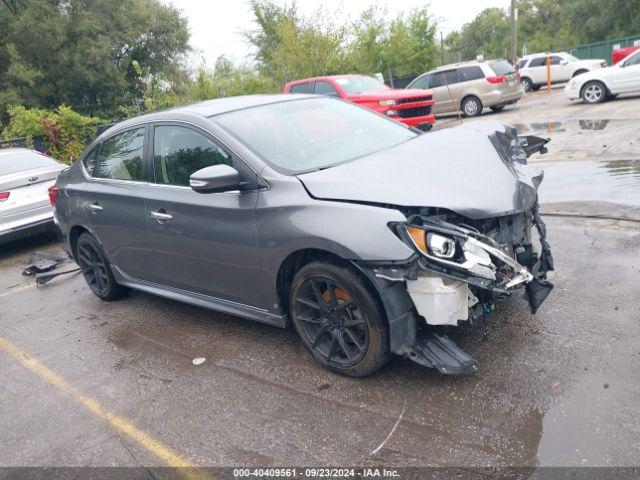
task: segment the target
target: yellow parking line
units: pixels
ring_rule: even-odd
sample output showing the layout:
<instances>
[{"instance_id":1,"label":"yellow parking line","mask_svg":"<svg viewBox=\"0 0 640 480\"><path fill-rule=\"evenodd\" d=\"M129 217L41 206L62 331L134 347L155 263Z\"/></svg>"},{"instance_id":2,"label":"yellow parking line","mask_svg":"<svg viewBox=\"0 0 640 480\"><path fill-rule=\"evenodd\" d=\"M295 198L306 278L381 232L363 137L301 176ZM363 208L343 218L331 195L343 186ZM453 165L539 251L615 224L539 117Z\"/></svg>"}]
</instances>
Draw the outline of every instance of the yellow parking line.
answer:
<instances>
[{"instance_id":1,"label":"yellow parking line","mask_svg":"<svg viewBox=\"0 0 640 480\"><path fill-rule=\"evenodd\" d=\"M20 285L20 286L13 288L10 289L4 292L0 293L0 297L2 297L31 288L35 288L37 285L34 283L30 283L28 284Z\"/></svg>"},{"instance_id":2,"label":"yellow parking line","mask_svg":"<svg viewBox=\"0 0 640 480\"><path fill-rule=\"evenodd\" d=\"M207 476L181 455L136 427L131 421L106 409L97 401L84 394L76 387L3 337L0 337L0 348L21 364L62 392L66 394L92 414L106 422L114 429L124 434L171 467L178 467L186 469L179 471L181 475L190 480L212 478Z\"/></svg>"}]
</instances>

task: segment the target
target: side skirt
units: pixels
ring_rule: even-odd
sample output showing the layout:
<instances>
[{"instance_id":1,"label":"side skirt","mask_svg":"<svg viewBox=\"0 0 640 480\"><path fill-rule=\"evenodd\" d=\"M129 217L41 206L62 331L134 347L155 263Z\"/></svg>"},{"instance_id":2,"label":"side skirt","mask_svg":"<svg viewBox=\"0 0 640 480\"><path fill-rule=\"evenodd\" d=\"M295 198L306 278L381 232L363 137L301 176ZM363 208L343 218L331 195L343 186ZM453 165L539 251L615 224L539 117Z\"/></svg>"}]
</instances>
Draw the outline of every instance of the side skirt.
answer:
<instances>
[{"instance_id":1,"label":"side skirt","mask_svg":"<svg viewBox=\"0 0 640 480\"><path fill-rule=\"evenodd\" d=\"M227 314L235 315L282 328L286 327L286 317L272 314L265 310L260 308L205 295L191 292L146 281L134 278L127 275L117 267L112 265L111 269L118 283L124 286L147 293L158 296Z\"/></svg>"}]
</instances>

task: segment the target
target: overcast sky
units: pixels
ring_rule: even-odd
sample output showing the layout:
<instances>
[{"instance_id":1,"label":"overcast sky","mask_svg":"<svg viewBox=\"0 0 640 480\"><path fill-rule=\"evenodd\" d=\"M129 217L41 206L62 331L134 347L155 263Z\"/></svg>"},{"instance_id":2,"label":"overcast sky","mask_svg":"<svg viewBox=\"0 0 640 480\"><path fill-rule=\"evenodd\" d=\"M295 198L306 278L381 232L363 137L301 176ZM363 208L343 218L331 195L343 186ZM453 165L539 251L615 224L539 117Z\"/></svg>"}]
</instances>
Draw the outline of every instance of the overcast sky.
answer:
<instances>
[{"instance_id":1,"label":"overcast sky","mask_svg":"<svg viewBox=\"0 0 640 480\"><path fill-rule=\"evenodd\" d=\"M224 54L236 62L248 61L251 50L240 32L253 28L247 0L163 0L173 4L188 18L191 35L191 43L208 65L212 66L218 56ZM310 15L321 5L329 12L336 12L336 23L342 23L355 18L364 10L373 5L385 6L390 17L394 17L404 11L427 5L431 14L440 20L440 30L445 34L471 21L483 9L491 7L507 8L511 0L393 0L389 1L379 0L297 0L298 9L304 15ZM282 5L284 0L273 0Z\"/></svg>"}]
</instances>

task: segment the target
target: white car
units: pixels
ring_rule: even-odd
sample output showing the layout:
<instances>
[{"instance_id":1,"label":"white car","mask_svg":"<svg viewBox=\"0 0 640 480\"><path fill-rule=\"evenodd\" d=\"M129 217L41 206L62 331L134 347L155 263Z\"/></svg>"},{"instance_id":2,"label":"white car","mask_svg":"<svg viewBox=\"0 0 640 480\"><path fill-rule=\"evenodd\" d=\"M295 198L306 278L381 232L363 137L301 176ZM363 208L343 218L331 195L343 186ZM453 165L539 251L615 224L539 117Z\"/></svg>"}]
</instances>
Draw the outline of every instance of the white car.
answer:
<instances>
[{"instance_id":1,"label":"white car","mask_svg":"<svg viewBox=\"0 0 640 480\"><path fill-rule=\"evenodd\" d=\"M640 49L613 66L589 72L572 79L565 87L565 93L569 99L573 100L581 98L584 102L592 104L601 102L609 98L625 93L640 93Z\"/></svg>"},{"instance_id":2,"label":"white car","mask_svg":"<svg viewBox=\"0 0 640 480\"><path fill-rule=\"evenodd\" d=\"M536 90L547 83L547 70L546 61L549 56L550 62L551 83L561 83L569 81L572 77L607 66L607 62L602 59L591 59L581 60L565 52L559 52L557 53L544 53L528 55L520 59L518 63L518 69L525 91L529 91Z\"/></svg>"},{"instance_id":3,"label":"white car","mask_svg":"<svg viewBox=\"0 0 640 480\"><path fill-rule=\"evenodd\" d=\"M0 149L0 245L20 238L48 231L54 227L54 216L49 194L49 187L53 186L60 172L68 167L50 157L32 150L21 148Z\"/></svg>"}]
</instances>

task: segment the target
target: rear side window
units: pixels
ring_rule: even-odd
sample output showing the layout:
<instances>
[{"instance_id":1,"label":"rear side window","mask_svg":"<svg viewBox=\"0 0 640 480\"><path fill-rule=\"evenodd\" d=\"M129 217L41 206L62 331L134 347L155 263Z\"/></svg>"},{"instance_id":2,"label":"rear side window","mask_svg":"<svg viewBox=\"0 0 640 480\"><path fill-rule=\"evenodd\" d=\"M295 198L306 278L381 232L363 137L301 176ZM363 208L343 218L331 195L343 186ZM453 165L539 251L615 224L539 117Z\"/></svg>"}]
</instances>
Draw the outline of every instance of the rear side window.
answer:
<instances>
[{"instance_id":1,"label":"rear side window","mask_svg":"<svg viewBox=\"0 0 640 480\"><path fill-rule=\"evenodd\" d=\"M154 170L156 183L160 184L182 186L189 186L189 179L192 174L200 169L219 164L233 165L232 156L206 136L190 128L180 126L162 125L154 128Z\"/></svg>"},{"instance_id":2,"label":"rear side window","mask_svg":"<svg viewBox=\"0 0 640 480\"><path fill-rule=\"evenodd\" d=\"M546 65L546 57L538 57L533 59L532 59L529 65L529 68L534 67L539 67L545 65Z\"/></svg>"},{"instance_id":3,"label":"rear side window","mask_svg":"<svg viewBox=\"0 0 640 480\"><path fill-rule=\"evenodd\" d=\"M315 93L320 94L332 96L339 96L337 91L329 82L323 81L316 81L315 84Z\"/></svg>"},{"instance_id":4,"label":"rear side window","mask_svg":"<svg viewBox=\"0 0 640 480\"><path fill-rule=\"evenodd\" d=\"M515 73L515 69L508 61L504 60L500 60L489 62L489 65L494 72L498 76L510 74Z\"/></svg>"},{"instance_id":5,"label":"rear side window","mask_svg":"<svg viewBox=\"0 0 640 480\"><path fill-rule=\"evenodd\" d=\"M299 93L310 94L314 93L313 84L314 86L313 82L306 82L308 83L304 83L293 85L290 88L290 93Z\"/></svg>"},{"instance_id":6,"label":"rear side window","mask_svg":"<svg viewBox=\"0 0 640 480\"><path fill-rule=\"evenodd\" d=\"M92 149L83 159L82 162L86 170L90 176L94 176L95 166L97 161L98 155L100 148L100 144Z\"/></svg>"},{"instance_id":7,"label":"rear side window","mask_svg":"<svg viewBox=\"0 0 640 480\"><path fill-rule=\"evenodd\" d=\"M118 134L104 141L100 152L97 176L100 178L124 180L139 181L143 181L143 143L145 131L144 127L136 129L130 130Z\"/></svg>"},{"instance_id":8,"label":"rear side window","mask_svg":"<svg viewBox=\"0 0 640 480\"><path fill-rule=\"evenodd\" d=\"M435 88L454 84L459 83L459 78L457 69L443 72L433 72L430 84L430 88Z\"/></svg>"},{"instance_id":9,"label":"rear side window","mask_svg":"<svg viewBox=\"0 0 640 480\"><path fill-rule=\"evenodd\" d=\"M2 152L0 149L0 176L7 175L23 171L51 167L55 167L60 165L58 162L50 158L28 150L20 151Z\"/></svg>"},{"instance_id":10,"label":"rear side window","mask_svg":"<svg viewBox=\"0 0 640 480\"><path fill-rule=\"evenodd\" d=\"M482 70L479 66L470 66L466 67L462 67L458 70L462 81L470 81L484 78L485 76Z\"/></svg>"}]
</instances>

